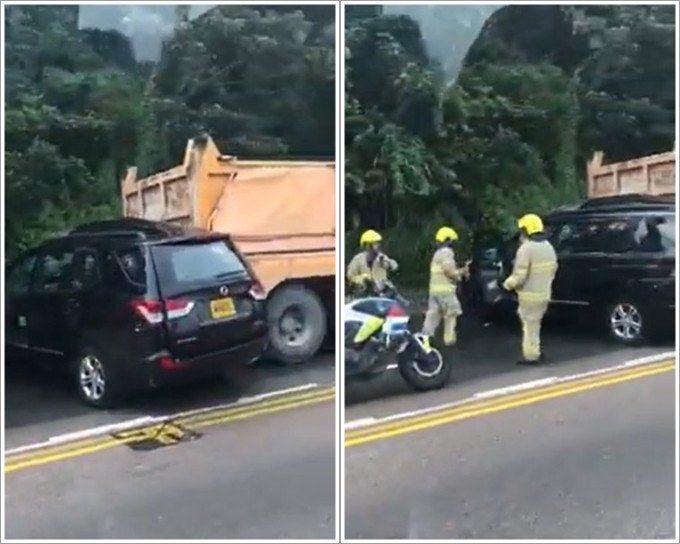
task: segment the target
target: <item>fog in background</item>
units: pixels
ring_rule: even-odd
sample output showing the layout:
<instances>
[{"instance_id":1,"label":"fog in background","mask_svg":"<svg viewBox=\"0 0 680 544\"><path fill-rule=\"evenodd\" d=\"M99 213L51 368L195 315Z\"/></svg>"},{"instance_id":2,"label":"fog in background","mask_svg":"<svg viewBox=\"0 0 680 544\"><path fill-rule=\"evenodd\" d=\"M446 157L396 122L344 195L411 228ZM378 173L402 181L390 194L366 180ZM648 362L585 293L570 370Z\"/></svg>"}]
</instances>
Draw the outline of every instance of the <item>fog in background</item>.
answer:
<instances>
[{"instance_id":1,"label":"fog in background","mask_svg":"<svg viewBox=\"0 0 680 544\"><path fill-rule=\"evenodd\" d=\"M402 14L410 16L419 22L430 55L442 65L448 77L455 78L466 52L478 34L487 18L502 5L485 5L477 4L444 6L446 5L384 5L385 14ZM158 61L160 53L162 40L170 34L177 20L178 12L183 6L171 5L81 5L79 17L79 28L96 28L104 30L117 30L130 38L138 61ZM194 19L216 5L188 5L189 19Z\"/></svg>"},{"instance_id":2,"label":"fog in background","mask_svg":"<svg viewBox=\"0 0 680 544\"><path fill-rule=\"evenodd\" d=\"M495 11L504 5L500 4L492 5L472 4L468 5L384 5L384 14L401 14L408 15L419 22L429 55L442 65L447 78L455 79L459 71L463 58L479 33L486 19Z\"/></svg>"},{"instance_id":3,"label":"fog in background","mask_svg":"<svg viewBox=\"0 0 680 544\"><path fill-rule=\"evenodd\" d=\"M78 26L82 29L87 28L96 28L102 30L117 30L131 39L137 61L155 61L159 60L162 42L172 31L175 25L181 9L188 9L189 19L195 19L216 5L190 5L186 6L170 5L91 5L80 5Z\"/></svg>"}]
</instances>

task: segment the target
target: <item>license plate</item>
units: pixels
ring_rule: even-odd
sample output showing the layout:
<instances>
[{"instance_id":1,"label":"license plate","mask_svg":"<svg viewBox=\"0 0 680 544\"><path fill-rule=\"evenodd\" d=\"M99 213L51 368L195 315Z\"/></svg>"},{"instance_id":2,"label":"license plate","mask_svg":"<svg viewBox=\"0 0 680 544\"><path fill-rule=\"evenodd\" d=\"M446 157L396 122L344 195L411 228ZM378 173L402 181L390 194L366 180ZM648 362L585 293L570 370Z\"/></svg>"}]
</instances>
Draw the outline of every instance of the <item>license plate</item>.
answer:
<instances>
[{"instance_id":1,"label":"license plate","mask_svg":"<svg viewBox=\"0 0 680 544\"><path fill-rule=\"evenodd\" d=\"M224 298L216 299L210 302L211 315L213 319L220 319L224 318L229 317L235 314L235 308L233 299L229 297Z\"/></svg>"}]
</instances>

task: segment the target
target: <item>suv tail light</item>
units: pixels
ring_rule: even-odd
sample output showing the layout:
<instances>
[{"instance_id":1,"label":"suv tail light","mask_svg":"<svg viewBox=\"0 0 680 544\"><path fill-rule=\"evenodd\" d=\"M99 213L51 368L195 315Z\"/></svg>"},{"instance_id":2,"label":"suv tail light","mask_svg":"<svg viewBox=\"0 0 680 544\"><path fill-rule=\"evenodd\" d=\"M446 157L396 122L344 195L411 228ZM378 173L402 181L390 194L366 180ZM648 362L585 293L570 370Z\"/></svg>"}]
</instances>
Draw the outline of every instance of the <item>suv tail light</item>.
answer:
<instances>
[{"instance_id":1,"label":"suv tail light","mask_svg":"<svg viewBox=\"0 0 680 544\"><path fill-rule=\"evenodd\" d=\"M250 285L249 292L252 297L257 300L262 300L266 299L266 293L264 288L260 282L256 279L253 279Z\"/></svg>"},{"instance_id":2,"label":"suv tail light","mask_svg":"<svg viewBox=\"0 0 680 544\"><path fill-rule=\"evenodd\" d=\"M168 320L176 319L188 315L193 309L196 304L192 301L184 299L170 299L165 301L153 300L136 299L131 302L133 310L149 324L157 324L163 322L166 316Z\"/></svg>"}]
</instances>

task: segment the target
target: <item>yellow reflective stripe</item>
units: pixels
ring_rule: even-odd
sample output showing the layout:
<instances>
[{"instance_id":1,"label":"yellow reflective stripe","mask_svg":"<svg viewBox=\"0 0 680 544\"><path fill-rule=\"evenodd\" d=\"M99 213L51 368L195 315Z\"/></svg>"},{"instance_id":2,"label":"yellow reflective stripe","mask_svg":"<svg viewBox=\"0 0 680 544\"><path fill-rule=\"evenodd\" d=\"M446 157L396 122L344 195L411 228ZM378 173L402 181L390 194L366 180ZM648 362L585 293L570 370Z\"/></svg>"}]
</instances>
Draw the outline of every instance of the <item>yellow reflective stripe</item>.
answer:
<instances>
[{"instance_id":1,"label":"yellow reflective stripe","mask_svg":"<svg viewBox=\"0 0 680 544\"><path fill-rule=\"evenodd\" d=\"M530 301L547 301L550 299L550 295L548 293L544 292L523 291L519 291L517 294L519 299Z\"/></svg>"},{"instance_id":2,"label":"yellow reflective stripe","mask_svg":"<svg viewBox=\"0 0 680 544\"><path fill-rule=\"evenodd\" d=\"M370 279L372 277L371 274L367 273L363 273L358 275L353 278L351 278L351 281L358 283L366 279Z\"/></svg>"},{"instance_id":3,"label":"yellow reflective stripe","mask_svg":"<svg viewBox=\"0 0 680 544\"><path fill-rule=\"evenodd\" d=\"M531 264L531 268L533 272L544 272L551 271L557 268L557 263L554 261L544 261Z\"/></svg>"},{"instance_id":4,"label":"yellow reflective stripe","mask_svg":"<svg viewBox=\"0 0 680 544\"><path fill-rule=\"evenodd\" d=\"M450 284L431 284L428 291L432 294L446 294L455 293L456 289L454 285Z\"/></svg>"}]
</instances>

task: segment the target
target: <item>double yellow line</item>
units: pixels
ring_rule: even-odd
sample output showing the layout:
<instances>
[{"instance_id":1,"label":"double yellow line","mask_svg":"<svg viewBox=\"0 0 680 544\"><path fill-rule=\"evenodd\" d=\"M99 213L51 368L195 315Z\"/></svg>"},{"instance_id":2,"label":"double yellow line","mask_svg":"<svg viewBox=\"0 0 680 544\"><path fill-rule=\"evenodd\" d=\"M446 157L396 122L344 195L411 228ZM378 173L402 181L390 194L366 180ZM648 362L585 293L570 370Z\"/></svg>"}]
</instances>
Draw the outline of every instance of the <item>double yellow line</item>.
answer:
<instances>
[{"instance_id":1,"label":"double yellow line","mask_svg":"<svg viewBox=\"0 0 680 544\"><path fill-rule=\"evenodd\" d=\"M247 405L231 407L173 418L170 422L190 430L195 430L234 421L275 413L335 399L335 387L323 387L301 394L291 394L278 398ZM148 436L163 425L162 423L135 429L134 435L127 438L118 438L108 435L70 442L6 456L4 472L8 473L25 468L34 467L89 454L140 441L140 436Z\"/></svg>"},{"instance_id":2,"label":"double yellow line","mask_svg":"<svg viewBox=\"0 0 680 544\"><path fill-rule=\"evenodd\" d=\"M622 369L598 375L538 388L530 391L467 403L424 414L372 425L346 432L344 444L346 448L410 433L470 418L532 404L601 387L675 370L675 360L668 360L639 367Z\"/></svg>"}]
</instances>

